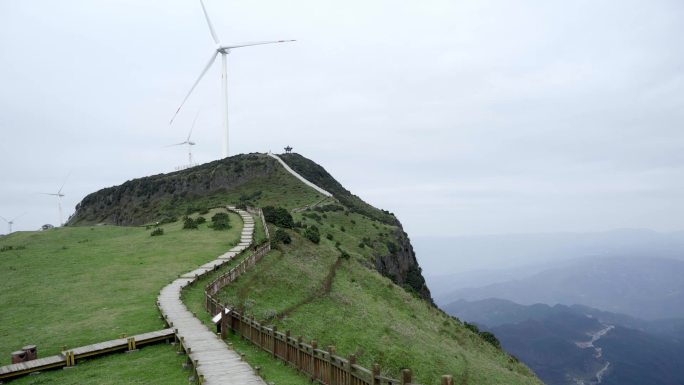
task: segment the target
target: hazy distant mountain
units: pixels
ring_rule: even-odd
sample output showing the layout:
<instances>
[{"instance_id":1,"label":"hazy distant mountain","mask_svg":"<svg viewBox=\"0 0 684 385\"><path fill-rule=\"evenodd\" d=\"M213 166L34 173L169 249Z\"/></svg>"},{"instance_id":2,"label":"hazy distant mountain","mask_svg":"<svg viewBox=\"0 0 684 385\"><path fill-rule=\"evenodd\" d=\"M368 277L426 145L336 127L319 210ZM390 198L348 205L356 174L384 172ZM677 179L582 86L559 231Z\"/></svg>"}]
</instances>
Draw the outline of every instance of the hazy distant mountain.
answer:
<instances>
[{"instance_id":1,"label":"hazy distant mountain","mask_svg":"<svg viewBox=\"0 0 684 385\"><path fill-rule=\"evenodd\" d=\"M504 348L530 366L544 382L550 385L602 384L639 385L680 385L684 383L684 367L680 364L684 348L684 344L674 336L665 334L655 335L645 331L627 327L624 323L649 329L651 324L661 321L650 322L619 314L615 314L579 305L569 307L561 305L551 306L540 304L525 306L498 298L471 302L460 300L442 307L446 312L469 322L473 322L496 335ZM667 320L668 325L681 325L684 320ZM676 333L682 331L676 327L670 330Z\"/></svg>"},{"instance_id":2,"label":"hazy distant mountain","mask_svg":"<svg viewBox=\"0 0 684 385\"><path fill-rule=\"evenodd\" d=\"M616 313L621 313L649 320L665 318L684 318L684 261L660 258L602 258L588 259L575 260L566 266L545 270L523 279L504 282L481 287L458 289L449 294L436 297L438 303L443 304L460 299L475 300L490 298L501 298L527 305L536 303L555 304L574 304L578 303Z\"/></svg>"},{"instance_id":3,"label":"hazy distant mountain","mask_svg":"<svg viewBox=\"0 0 684 385\"><path fill-rule=\"evenodd\" d=\"M684 260L684 232L661 233L643 229L623 229L604 232L584 233L508 234L444 237L413 237L412 242L434 298L449 291L467 287L477 287L509 280L523 278L542 270L556 267L564 261L586 257L651 257L668 258Z\"/></svg>"}]
</instances>

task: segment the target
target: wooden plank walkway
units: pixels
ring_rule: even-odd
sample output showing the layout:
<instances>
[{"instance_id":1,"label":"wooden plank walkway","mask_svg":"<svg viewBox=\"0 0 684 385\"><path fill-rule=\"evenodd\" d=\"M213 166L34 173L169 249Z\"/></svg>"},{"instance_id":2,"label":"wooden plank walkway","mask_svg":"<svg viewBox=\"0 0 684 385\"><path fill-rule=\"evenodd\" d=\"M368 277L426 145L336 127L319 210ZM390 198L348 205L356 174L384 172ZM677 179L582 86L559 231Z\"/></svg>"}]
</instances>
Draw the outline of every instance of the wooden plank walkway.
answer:
<instances>
[{"instance_id":1,"label":"wooden plank walkway","mask_svg":"<svg viewBox=\"0 0 684 385\"><path fill-rule=\"evenodd\" d=\"M183 275L162 289L158 298L158 305L164 317L168 323L175 331L191 361L195 364L195 369L203 384L212 385L218 384L233 385L266 384L246 362L242 361L239 355L228 347L220 338L190 312L181 301L181 289L196 280L201 276L228 262L239 253L245 250L251 245L254 233L254 221L251 215L245 211L230 207L229 209L239 214L243 220L244 225L241 235L240 243L235 247L215 260Z\"/></svg>"},{"instance_id":2,"label":"wooden plank walkway","mask_svg":"<svg viewBox=\"0 0 684 385\"><path fill-rule=\"evenodd\" d=\"M0 367L0 381L18 377L32 372L41 371L69 366L73 366L79 359L107 354L116 351L134 350L142 346L168 340L175 338L174 330L170 328L146 333L128 337L107 341L66 350L57 355L42 358L21 363L8 365ZM68 362L67 356L72 357L73 362Z\"/></svg>"}]
</instances>

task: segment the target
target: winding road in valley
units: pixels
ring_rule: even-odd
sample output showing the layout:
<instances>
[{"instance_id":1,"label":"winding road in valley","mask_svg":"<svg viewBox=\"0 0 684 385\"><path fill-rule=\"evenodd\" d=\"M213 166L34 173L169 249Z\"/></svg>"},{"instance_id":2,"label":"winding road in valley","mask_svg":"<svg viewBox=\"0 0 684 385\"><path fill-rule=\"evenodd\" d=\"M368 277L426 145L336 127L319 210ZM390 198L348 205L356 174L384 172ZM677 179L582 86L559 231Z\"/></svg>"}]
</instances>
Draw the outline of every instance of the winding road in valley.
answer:
<instances>
[{"instance_id":1,"label":"winding road in valley","mask_svg":"<svg viewBox=\"0 0 684 385\"><path fill-rule=\"evenodd\" d=\"M591 348L595 350L595 358L601 359L603 355L602 348L601 348L593 344L615 328L613 325L607 325L603 324L604 328L590 334L591 338L589 341L583 342L574 342L579 348L584 349ZM587 382L586 380L580 379L573 379L577 385L597 385L601 383L610 366L610 362L606 361L604 365L601 369L599 369L595 375L595 379Z\"/></svg>"}]
</instances>

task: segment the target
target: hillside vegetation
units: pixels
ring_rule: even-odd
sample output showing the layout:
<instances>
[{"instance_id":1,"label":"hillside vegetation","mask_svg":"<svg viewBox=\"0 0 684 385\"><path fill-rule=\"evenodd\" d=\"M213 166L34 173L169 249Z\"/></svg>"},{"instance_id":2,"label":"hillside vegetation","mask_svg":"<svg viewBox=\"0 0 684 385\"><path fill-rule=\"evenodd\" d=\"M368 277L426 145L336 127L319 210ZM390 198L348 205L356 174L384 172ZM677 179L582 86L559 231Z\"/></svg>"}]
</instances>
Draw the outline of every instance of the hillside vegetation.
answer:
<instances>
[{"instance_id":1,"label":"hillside vegetation","mask_svg":"<svg viewBox=\"0 0 684 385\"><path fill-rule=\"evenodd\" d=\"M321 347L335 345L340 354L356 354L360 364L370 367L372 363L379 363L386 374L397 378L400 368L412 368L415 382L437 385L442 374L453 374L458 384L539 384L537 380L529 370L506 353L496 348L420 297L410 285L399 286L373 269L374 254L386 252L393 227L357 213L343 211L328 211L324 205L321 211L309 210L293 215L302 227L286 230L292 243L279 245L279 250L272 251L249 273L219 293L223 300L253 315L263 323L276 325L281 330L290 330L293 335L302 335L307 340L316 339ZM317 245L306 237L306 229L314 226L319 229L320 241Z\"/></svg>"},{"instance_id":2,"label":"hillside vegetation","mask_svg":"<svg viewBox=\"0 0 684 385\"><path fill-rule=\"evenodd\" d=\"M2 294L0 317L0 365L10 364L10 353L28 344L37 344L40 357L57 354L63 346L75 347L117 338L123 333L131 335L165 328L155 304L159 290L180 274L207 262L237 244L242 224L238 215L230 214L232 229L216 232L203 224L196 230L182 230L182 221L161 225L165 235L152 237L151 232L157 228L106 226L58 228L42 232L16 232L0 239L0 290ZM171 346L147 347L133 355L117 355L87 362L70 371L46 372L39 376L31 376L16 380L20 384L46 383L101 384L137 383L178 384L187 383L187 372L180 371L180 361ZM204 215L209 219L216 210Z\"/></svg>"},{"instance_id":3,"label":"hillside vegetation","mask_svg":"<svg viewBox=\"0 0 684 385\"><path fill-rule=\"evenodd\" d=\"M182 231L181 215L212 206L230 204L264 207L272 224L270 231L280 242L255 268L220 293L223 299L266 323L319 342L319 346L336 345L339 355L356 354L361 365L380 364L383 372L396 378L400 368L412 368L415 383L436 384L442 374L453 374L457 384L541 384L536 377L513 357L434 306L407 234L392 213L374 208L346 190L320 166L296 154L284 156L285 161L315 183L333 193L335 199L325 198L297 180L269 156L257 154L236 156L178 172L138 179L90 194L79 204L67 227L40 234L20 234L1 240L27 248L12 248L14 259L3 259L3 264L22 270L22 275L12 279L6 272L13 291L30 281L37 303L21 316L22 296L12 297L13 315L1 321L12 325L8 331L30 323L30 315L43 310L50 301L63 305L45 325L54 325L59 332L45 333L45 340L29 341L45 347L44 353L56 351L60 335L69 337L67 344L80 344L82 340L101 340L124 331L130 334L161 327L154 303L158 290L176 276L228 250L236 238L216 238L217 232L206 229ZM249 356L282 384L299 383L301 376L265 356L254 353ZM165 235L151 238L148 229L93 225L102 223L120 225L158 223L165 227ZM200 285L183 294L189 309L201 309L203 299ZM40 334L36 329L22 335L4 333L2 345ZM244 351L250 348L232 337L236 347ZM34 242L21 241L30 236L44 237ZM85 325L79 323L84 314L91 315ZM257 239L263 238L263 231L257 230Z\"/></svg>"},{"instance_id":4,"label":"hillside vegetation","mask_svg":"<svg viewBox=\"0 0 684 385\"><path fill-rule=\"evenodd\" d=\"M152 223L176 218L190 210L228 204L259 206L277 206L289 210L327 202L325 197L302 183L286 171L275 159L263 154L249 154L235 156L173 173L157 175L128 181L119 186L109 187L88 195L77 206L76 211L69 222L69 226L102 223L122 225ZM409 285L424 298L431 301L430 293L423 278L408 237L397 220L391 213L372 207L345 189L319 165L297 154L282 156L292 167L330 190L339 202L347 202L343 209L376 220L388 228L383 243L390 244L390 248L376 247L372 263L377 271L401 285Z\"/></svg>"}]
</instances>

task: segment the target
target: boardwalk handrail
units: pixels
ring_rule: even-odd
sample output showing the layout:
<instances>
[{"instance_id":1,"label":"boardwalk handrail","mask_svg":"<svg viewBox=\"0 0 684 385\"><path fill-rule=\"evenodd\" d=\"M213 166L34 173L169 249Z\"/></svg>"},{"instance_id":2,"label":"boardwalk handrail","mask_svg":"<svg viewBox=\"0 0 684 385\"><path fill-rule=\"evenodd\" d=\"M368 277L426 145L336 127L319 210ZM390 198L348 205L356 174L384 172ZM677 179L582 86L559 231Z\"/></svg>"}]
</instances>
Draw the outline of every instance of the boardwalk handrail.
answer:
<instances>
[{"instance_id":1,"label":"boardwalk handrail","mask_svg":"<svg viewBox=\"0 0 684 385\"><path fill-rule=\"evenodd\" d=\"M399 380L380 375L380 366L376 363L370 370L356 364L356 356L352 354L346 358L336 355L335 346L328 346L326 350L319 348L315 339L306 344L300 336L292 337L290 331L280 332L275 326L271 327L264 326L250 317L226 306L219 301L216 295L222 288L233 282L253 267L271 249L270 241L255 250L239 264L207 285L205 289L205 309L213 316L221 313L220 324L221 336L225 339L228 329L271 354L273 358L279 359L308 375L310 380L326 385L418 385L411 382L412 374L409 369L403 369ZM453 385L453 377L445 374L442 378L442 385ZM266 229L263 212L258 211Z\"/></svg>"}]
</instances>

